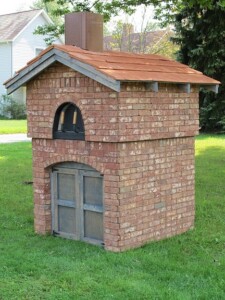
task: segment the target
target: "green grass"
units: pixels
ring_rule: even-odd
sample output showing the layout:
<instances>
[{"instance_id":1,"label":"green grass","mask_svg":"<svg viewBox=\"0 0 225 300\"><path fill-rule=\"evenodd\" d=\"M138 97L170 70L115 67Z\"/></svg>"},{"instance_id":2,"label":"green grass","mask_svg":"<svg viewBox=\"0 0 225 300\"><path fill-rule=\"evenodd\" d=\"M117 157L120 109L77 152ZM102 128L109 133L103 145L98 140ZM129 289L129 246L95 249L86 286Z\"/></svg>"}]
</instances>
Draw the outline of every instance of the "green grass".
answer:
<instances>
[{"instance_id":1,"label":"green grass","mask_svg":"<svg viewBox=\"0 0 225 300\"><path fill-rule=\"evenodd\" d=\"M27 131L27 120L0 120L0 134L5 134L22 133L26 133Z\"/></svg>"},{"instance_id":2,"label":"green grass","mask_svg":"<svg viewBox=\"0 0 225 300\"><path fill-rule=\"evenodd\" d=\"M37 236L33 230L33 221L32 186L23 183L32 180L31 169L31 143L4 144L0 145L0 250L0 300L27 299L31 300L42 299L62 300L73 299L116 299L120 300L159 299L185 300L190 299L225 299L225 154L225 136L213 137L207 135L198 137L196 141L196 221L194 229L182 235L162 241L149 244L141 248L121 253L110 253L96 246L70 240L66 240L49 236Z\"/></svg>"}]
</instances>

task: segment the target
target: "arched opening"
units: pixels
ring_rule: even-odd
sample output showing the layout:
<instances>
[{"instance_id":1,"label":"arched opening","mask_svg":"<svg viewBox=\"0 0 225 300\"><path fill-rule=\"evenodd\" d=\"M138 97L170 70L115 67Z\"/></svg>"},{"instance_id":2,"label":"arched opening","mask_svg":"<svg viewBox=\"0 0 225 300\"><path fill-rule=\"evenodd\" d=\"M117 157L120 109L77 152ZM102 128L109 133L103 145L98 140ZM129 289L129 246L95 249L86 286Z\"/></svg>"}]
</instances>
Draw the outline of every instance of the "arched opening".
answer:
<instances>
[{"instance_id":1,"label":"arched opening","mask_svg":"<svg viewBox=\"0 0 225 300\"><path fill-rule=\"evenodd\" d=\"M84 125L80 109L74 104L69 102L62 104L57 110L55 115L53 129L53 139L57 139L78 140L84 140L85 138Z\"/></svg>"}]
</instances>

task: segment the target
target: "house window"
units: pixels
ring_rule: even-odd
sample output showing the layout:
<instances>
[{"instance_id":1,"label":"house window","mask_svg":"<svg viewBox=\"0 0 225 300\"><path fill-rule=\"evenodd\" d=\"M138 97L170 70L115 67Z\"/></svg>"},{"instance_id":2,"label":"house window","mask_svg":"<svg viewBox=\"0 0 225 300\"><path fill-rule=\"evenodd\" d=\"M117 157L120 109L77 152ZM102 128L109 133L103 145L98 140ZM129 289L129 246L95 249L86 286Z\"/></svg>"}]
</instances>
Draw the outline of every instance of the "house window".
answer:
<instances>
[{"instance_id":1,"label":"house window","mask_svg":"<svg viewBox=\"0 0 225 300\"><path fill-rule=\"evenodd\" d=\"M56 139L82 140L86 139L85 138L84 129L84 125L81 113L78 107L72 103L65 103L59 107L56 112L54 121L53 130L53 138Z\"/></svg>"}]
</instances>

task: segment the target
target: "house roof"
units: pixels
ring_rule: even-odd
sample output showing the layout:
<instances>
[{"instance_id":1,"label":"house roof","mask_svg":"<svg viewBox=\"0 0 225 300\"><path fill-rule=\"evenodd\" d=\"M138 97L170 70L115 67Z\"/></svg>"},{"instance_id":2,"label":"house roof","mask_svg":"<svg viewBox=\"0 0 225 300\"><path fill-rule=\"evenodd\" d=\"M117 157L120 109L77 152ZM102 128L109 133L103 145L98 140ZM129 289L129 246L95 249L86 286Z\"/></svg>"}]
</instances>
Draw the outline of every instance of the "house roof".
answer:
<instances>
[{"instance_id":1,"label":"house roof","mask_svg":"<svg viewBox=\"0 0 225 300\"><path fill-rule=\"evenodd\" d=\"M182 84L186 90L190 92L190 84L194 84L203 85L211 88L216 91L220 82L204 75L200 72L193 69L185 65L164 57L158 55L144 54L138 54L122 52L93 52L81 49L77 47L68 45L53 45L41 52L39 56L32 60L12 78L5 82L8 93L11 93L21 86L24 85L35 76L52 64L57 61L109 87L114 90L119 91L121 82L130 81L140 81L148 83L150 88L157 92L158 88L158 82Z\"/></svg>"},{"instance_id":2,"label":"house roof","mask_svg":"<svg viewBox=\"0 0 225 300\"><path fill-rule=\"evenodd\" d=\"M50 19L44 11L45 10L38 9L36 10L32 10L13 13L10 14L0 15L0 42L7 42L15 40L15 39L27 26L30 22L41 14L43 14L43 15L47 21L47 22L52 23Z\"/></svg>"}]
</instances>

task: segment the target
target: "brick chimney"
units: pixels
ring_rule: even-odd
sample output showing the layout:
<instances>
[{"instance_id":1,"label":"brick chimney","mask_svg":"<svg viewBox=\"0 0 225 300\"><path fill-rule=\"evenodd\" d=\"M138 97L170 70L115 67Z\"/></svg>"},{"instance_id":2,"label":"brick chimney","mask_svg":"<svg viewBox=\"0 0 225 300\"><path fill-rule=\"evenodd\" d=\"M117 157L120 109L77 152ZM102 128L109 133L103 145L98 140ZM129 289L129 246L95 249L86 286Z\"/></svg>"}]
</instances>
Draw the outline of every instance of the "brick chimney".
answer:
<instances>
[{"instance_id":1,"label":"brick chimney","mask_svg":"<svg viewBox=\"0 0 225 300\"><path fill-rule=\"evenodd\" d=\"M89 12L78 12L74 13L70 13L65 15L65 45L73 45L89 51L102 52L103 50L103 19L102 15Z\"/></svg>"}]
</instances>

